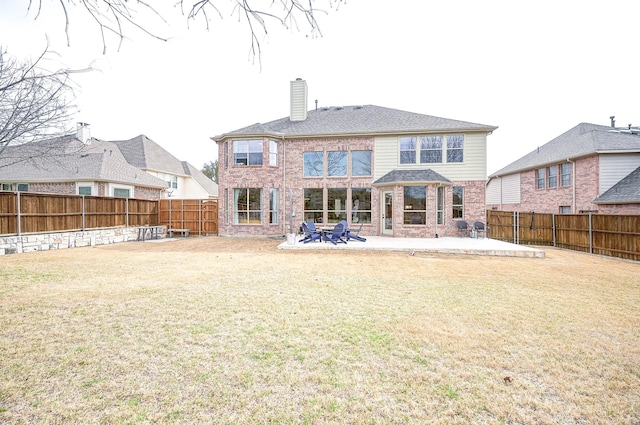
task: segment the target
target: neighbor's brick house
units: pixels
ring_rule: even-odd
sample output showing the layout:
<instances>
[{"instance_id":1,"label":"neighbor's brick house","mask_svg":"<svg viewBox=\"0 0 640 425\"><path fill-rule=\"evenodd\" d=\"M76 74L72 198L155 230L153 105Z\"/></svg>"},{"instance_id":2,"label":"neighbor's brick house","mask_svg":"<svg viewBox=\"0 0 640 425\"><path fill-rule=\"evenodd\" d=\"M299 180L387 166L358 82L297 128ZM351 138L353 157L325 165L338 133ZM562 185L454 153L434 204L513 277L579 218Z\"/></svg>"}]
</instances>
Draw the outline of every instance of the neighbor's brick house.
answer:
<instances>
[{"instance_id":1,"label":"neighbor's brick house","mask_svg":"<svg viewBox=\"0 0 640 425\"><path fill-rule=\"evenodd\" d=\"M487 185L487 208L510 211L531 211L543 213L570 214L593 212L604 214L640 214L640 132L633 128L620 129L615 127L612 122L612 127L582 123L490 176Z\"/></svg>"},{"instance_id":2,"label":"neighbor's brick house","mask_svg":"<svg viewBox=\"0 0 640 425\"><path fill-rule=\"evenodd\" d=\"M497 127L418 114L370 105L323 108L307 111L307 86L304 80L291 81L291 107L290 116L264 124L257 124L214 137L219 150L219 234L224 235L279 235L296 231L303 220L332 225L345 218L352 227L363 224L363 233L370 235L388 235L402 237L427 237L455 234L457 220L485 220L486 138Z\"/></svg>"}]
</instances>

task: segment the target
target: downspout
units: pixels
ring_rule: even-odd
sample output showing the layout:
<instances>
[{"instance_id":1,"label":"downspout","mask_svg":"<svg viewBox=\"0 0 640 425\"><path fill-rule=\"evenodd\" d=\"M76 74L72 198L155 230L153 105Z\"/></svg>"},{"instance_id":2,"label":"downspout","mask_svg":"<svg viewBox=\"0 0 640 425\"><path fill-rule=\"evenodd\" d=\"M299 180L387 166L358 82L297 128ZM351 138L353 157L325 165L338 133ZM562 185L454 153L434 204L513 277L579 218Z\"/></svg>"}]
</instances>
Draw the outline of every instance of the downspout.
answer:
<instances>
[{"instance_id":1,"label":"downspout","mask_svg":"<svg viewBox=\"0 0 640 425\"><path fill-rule=\"evenodd\" d=\"M440 183L436 185L436 195L435 210L435 216L434 214L435 221L435 225L434 229L435 233L435 238L438 238L438 189L442 186ZM443 208L444 210L444 205Z\"/></svg>"},{"instance_id":2,"label":"downspout","mask_svg":"<svg viewBox=\"0 0 640 425\"><path fill-rule=\"evenodd\" d=\"M567 157L567 162L571 163L572 165L572 214L576 214L576 174L575 176L576 168L576 163L568 158Z\"/></svg>"}]
</instances>

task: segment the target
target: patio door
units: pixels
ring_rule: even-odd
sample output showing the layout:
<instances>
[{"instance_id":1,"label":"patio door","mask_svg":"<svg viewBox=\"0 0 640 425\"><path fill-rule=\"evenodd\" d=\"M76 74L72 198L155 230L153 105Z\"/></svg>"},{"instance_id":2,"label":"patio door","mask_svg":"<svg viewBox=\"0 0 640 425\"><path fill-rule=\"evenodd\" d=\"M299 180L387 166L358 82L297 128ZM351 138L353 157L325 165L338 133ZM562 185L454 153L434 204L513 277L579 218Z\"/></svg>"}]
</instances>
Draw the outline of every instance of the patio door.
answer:
<instances>
[{"instance_id":1,"label":"patio door","mask_svg":"<svg viewBox=\"0 0 640 425\"><path fill-rule=\"evenodd\" d=\"M393 191L385 191L382 193L383 201L383 207L381 210L382 217L381 215L381 233L384 235L393 235Z\"/></svg>"}]
</instances>

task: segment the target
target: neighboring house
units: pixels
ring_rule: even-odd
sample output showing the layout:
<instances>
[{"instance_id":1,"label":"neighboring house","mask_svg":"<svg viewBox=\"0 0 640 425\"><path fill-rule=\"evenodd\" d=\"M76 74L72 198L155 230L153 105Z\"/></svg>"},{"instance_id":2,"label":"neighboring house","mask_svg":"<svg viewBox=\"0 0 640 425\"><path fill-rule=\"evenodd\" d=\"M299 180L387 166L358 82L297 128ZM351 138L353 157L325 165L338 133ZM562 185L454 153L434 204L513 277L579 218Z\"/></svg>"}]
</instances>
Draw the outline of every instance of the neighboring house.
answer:
<instances>
[{"instance_id":1,"label":"neighboring house","mask_svg":"<svg viewBox=\"0 0 640 425\"><path fill-rule=\"evenodd\" d=\"M180 161L156 143L144 135L140 135L130 140L113 141L129 164L165 181L167 188L165 192L165 197L176 199L207 199L216 198L218 194L218 187L216 183L204 175L201 171L185 161Z\"/></svg>"},{"instance_id":2,"label":"neighboring house","mask_svg":"<svg viewBox=\"0 0 640 425\"><path fill-rule=\"evenodd\" d=\"M616 128L612 116L612 126L605 126L582 123L500 170L490 175L487 185L487 208L510 211L531 211L544 213L573 214L592 212L607 214L640 214L640 130L633 128Z\"/></svg>"},{"instance_id":3,"label":"neighboring house","mask_svg":"<svg viewBox=\"0 0 640 425\"><path fill-rule=\"evenodd\" d=\"M485 221L486 137L497 127L424 115L371 105L335 107L307 110L307 83L303 80L291 81L290 116L263 124L256 124L214 137L219 150L219 234L224 235L271 235L296 232L302 221L310 220L330 226L345 218L353 228L363 223L363 234L405 237L430 237L456 234L456 220Z\"/></svg>"},{"instance_id":4,"label":"neighboring house","mask_svg":"<svg viewBox=\"0 0 640 425\"><path fill-rule=\"evenodd\" d=\"M179 161L143 135L128 141L109 142L89 137L88 125L80 124L76 135L72 135L15 146L7 146L0 153L0 190L47 193L73 194L144 199L161 199L169 196L193 199L207 199L217 196L217 185L188 163ZM160 159L154 160L155 154Z\"/></svg>"}]
</instances>

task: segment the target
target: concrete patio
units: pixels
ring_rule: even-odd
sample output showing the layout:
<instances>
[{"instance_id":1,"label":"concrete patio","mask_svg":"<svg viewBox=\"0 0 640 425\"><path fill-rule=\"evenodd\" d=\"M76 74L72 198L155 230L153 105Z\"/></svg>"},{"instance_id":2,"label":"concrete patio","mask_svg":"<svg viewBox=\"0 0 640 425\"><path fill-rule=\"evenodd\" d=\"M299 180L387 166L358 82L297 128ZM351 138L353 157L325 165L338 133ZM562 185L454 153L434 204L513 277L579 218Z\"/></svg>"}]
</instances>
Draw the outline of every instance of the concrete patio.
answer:
<instances>
[{"instance_id":1,"label":"concrete patio","mask_svg":"<svg viewBox=\"0 0 640 425\"><path fill-rule=\"evenodd\" d=\"M545 253L540 249L505 242L488 238L450 237L434 238L399 238L376 236L366 236L366 243L352 240L345 244L334 245L329 242L319 242L301 243L301 235L296 235L295 243L291 245L286 241L279 245L277 249L290 250L367 250L390 251L423 252L447 254L457 254L532 258L544 258Z\"/></svg>"}]
</instances>

